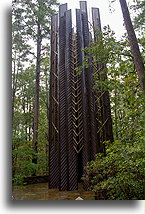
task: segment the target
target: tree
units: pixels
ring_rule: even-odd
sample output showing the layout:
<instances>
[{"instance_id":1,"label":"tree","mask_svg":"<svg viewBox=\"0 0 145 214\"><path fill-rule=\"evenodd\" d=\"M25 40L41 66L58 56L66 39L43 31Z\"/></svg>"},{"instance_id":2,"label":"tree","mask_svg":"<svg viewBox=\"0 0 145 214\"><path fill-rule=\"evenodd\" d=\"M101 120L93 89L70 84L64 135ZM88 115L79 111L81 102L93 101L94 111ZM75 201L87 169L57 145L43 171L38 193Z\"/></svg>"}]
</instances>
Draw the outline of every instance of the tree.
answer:
<instances>
[{"instance_id":1,"label":"tree","mask_svg":"<svg viewBox=\"0 0 145 214\"><path fill-rule=\"evenodd\" d=\"M134 143L123 143L119 141L115 141L114 143L110 145L108 143L106 150L106 158L101 154L97 154L96 160L89 163L86 168L86 175L84 179L89 181L90 185L90 190L96 192L96 199L99 200L143 200L143 147L142 140Z\"/></svg>"},{"instance_id":2,"label":"tree","mask_svg":"<svg viewBox=\"0 0 145 214\"><path fill-rule=\"evenodd\" d=\"M20 104L22 100L19 96L23 92L24 94L24 89L25 81L21 86L21 78L23 71L24 73L25 68L24 64L28 63L29 59L29 56L30 46L27 41L27 39L24 35L24 31L22 23L22 18L23 8L18 8L16 4L13 1L12 12L12 129L13 133L12 137L13 137L12 151L14 152L18 147L18 142L17 140L19 135L19 140L20 138L20 124L17 123L21 123L19 117L20 119L21 115L19 111L20 109ZM15 167L17 160L17 155L13 155L12 159L13 165L13 176L15 176ZM24 106L24 101L23 103L23 108ZM23 110L25 111L24 107Z\"/></svg>"},{"instance_id":3,"label":"tree","mask_svg":"<svg viewBox=\"0 0 145 214\"><path fill-rule=\"evenodd\" d=\"M113 122L114 142L112 143L104 141L104 144L107 145L106 150L106 154L105 158L102 154L96 154L96 160L88 163L86 169L86 173L83 179L87 180L90 185L90 190L96 191L96 198L109 200L113 199L117 200L118 199L124 200L125 199L143 199L143 100L142 91L140 90L137 78L137 73L134 67L134 62L133 57L131 54L130 46L124 35L120 41L117 41L114 34L109 27L104 27L102 35L98 37L98 42L92 42L89 47L85 48L85 49L92 60L92 64L89 64L89 59L85 58L85 66L92 66L94 69L94 89L97 90L100 86L109 91L111 96L111 109ZM108 78L103 82L97 78L98 73L97 64L102 62L108 66L100 72L107 73ZM101 32L95 32L99 34Z\"/></svg>"},{"instance_id":4,"label":"tree","mask_svg":"<svg viewBox=\"0 0 145 214\"><path fill-rule=\"evenodd\" d=\"M126 127L128 126L130 130L131 135L136 133L136 130L141 130L142 122L143 103L143 99L138 87L137 74L134 67L134 62L133 58L128 41L126 40L126 36L122 37L121 41L117 41L115 37L114 32L108 27L104 27L102 36L98 31L98 41L90 43L90 46L85 49L89 56L85 58L85 63L84 61L85 66L92 66L94 69L94 88L97 92L101 86L105 92L107 89L110 93L111 101L111 109L113 120L114 131L115 139L122 139L126 140L125 137L130 133L125 131L127 131ZM100 79L98 79L98 72L105 74L109 77L103 81ZM101 64L102 62L108 66L101 70L103 71L98 70L97 66ZM89 57L91 56L92 62L90 65L89 61ZM132 124L136 121L136 125ZM137 117L137 120L134 119ZM141 122L139 125L139 121ZM130 121L130 123L127 122Z\"/></svg>"},{"instance_id":5,"label":"tree","mask_svg":"<svg viewBox=\"0 0 145 214\"><path fill-rule=\"evenodd\" d=\"M34 105L34 111L33 132L33 148L36 154L33 159L33 163L37 164L37 159L38 147L37 149L38 141L38 133L39 113L39 102L40 84L40 80L41 62L43 55L48 49L47 44L44 44L43 40L47 38L48 39L49 38L50 28L50 18L53 13L54 13L53 6L57 5L57 4L56 0L50 0L48 1L44 0L40 0L32 1L24 0L21 4L20 2L20 7L23 7L23 11L22 15L24 18L22 21L26 29L25 35L30 37L29 38L36 44L36 75L35 84Z\"/></svg>"},{"instance_id":6,"label":"tree","mask_svg":"<svg viewBox=\"0 0 145 214\"><path fill-rule=\"evenodd\" d=\"M57 0L31 0L33 1L26 0L21 1L13 1L13 21L12 19L13 29L12 35L13 41L13 73L12 77L13 95L13 106L12 110L13 118L13 155L14 159L13 168L16 169L13 176L21 177L43 172L48 164L46 160L48 149L47 150L48 142L48 123L46 103L48 108L47 97L44 98L44 94L46 94L48 89L49 54L50 44L50 26L51 16L55 11L57 4ZM45 66L43 62L45 58ZM47 88L43 86L47 84Z\"/></svg>"},{"instance_id":7,"label":"tree","mask_svg":"<svg viewBox=\"0 0 145 214\"><path fill-rule=\"evenodd\" d=\"M133 21L133 26L136 33L139 33L136 35L140 35L143 36L143 29L144 25L143 27L144 19L144 1L142 0L134 0L132 5L130 5L129 9L131 17L131 18Z\"/></svg>"},{"instance_id":8,"label":"tree","mask_svg":"<svg viewBox=\"0 0 145 214\"><path fill-rule=\"evenodd\" d=\"M123 15L126 28L128 35L128 37L130 44L132 52L132 56L133 55L136 68L138 75L139 80L141 88L142 88L143 91L144 87L144 68L143 61L139 48L137 40L133 27L130 16L126 1L127 0L119 0L120 2L121 7Z\"/></svg>"}]
</instances>

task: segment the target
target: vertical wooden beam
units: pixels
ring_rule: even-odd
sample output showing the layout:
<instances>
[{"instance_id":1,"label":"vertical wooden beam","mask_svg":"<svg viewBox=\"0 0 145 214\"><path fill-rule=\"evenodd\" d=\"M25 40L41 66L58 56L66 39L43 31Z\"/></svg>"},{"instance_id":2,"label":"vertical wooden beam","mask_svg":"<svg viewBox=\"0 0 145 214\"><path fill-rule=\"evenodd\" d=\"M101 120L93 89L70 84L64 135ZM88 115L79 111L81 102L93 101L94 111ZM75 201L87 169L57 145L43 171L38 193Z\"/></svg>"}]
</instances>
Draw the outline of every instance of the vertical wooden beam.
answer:
<instances>
[{"instance_id":1,"label":"vertical wooden beam","mask_svg":"<svg viewBox=\"0 0 145 214\"><path fill-rule=\"evenodd\" d=\"M96 29L97 31L97 29L101 31L102 31L101 28L100 13L99 8L92 8L92 21L94 33L94 37L95 41L97 41L97 37L95 36L97 36L95 32Z\"/></svg>"},{"instance_id":2,"label":"vertical wooden beam","mask_svg":"<svg viewBox=\"0 0 145 214\"><path fill-rule=\"evenodd\" d=\"M64 15L67 10L67 3L60 5L59 8L59 19L64 16ZM59 26L60 26L60 25L59 24Z\"/></svg>"},{"instance_id":3,"label":"vertical wooden beam","mask_svg":"<svg viewBox=\"0 0 145 214\"><path fill-rule=\"evenodd\" d=\"M84 42L84 47L88 46L89 42L89 32L88 19L87 6L87 2L85 1L80 1L80 8L82 15L82 26L83 30L82 34L83 32Z\"/></svg>"},{"instance_id":4,"label":"vertical wooden beam","mask_svg":"<svg viewBox=\"0 0 145 214\"><path fill-rule=\"evenodd\" d=\"M102 89L102 95L100 99L100 100L102 107L102 111L101 109L102 114L101 116L102 121L102 125L104 124L103 128L102 126L103 132L103 139L104 141L108 141L113 142L113 134L112 121L111 114L110 97L109 92ZM102 32L101 28L101 24L99 8L92 8L92 18L93 22L94 36L94 40L97 41L97 35L95 31L98 29L101 33ZM103 78L103 80L107 79L107 74L103 74L103 77L100 70L100 74ZM102 69L106 68L106 65L101 65Z\"/></svg>"},{"instance_id":5,"label":"vertical wooden beam","mask_svg":"<svg viewBox=\"0 0 145 214\"><path fill-rule=\"evenodd\" d=\"M87 143L90 145L89 148L89 160L93 160L95 159L97 144L97 139L96 124L96 120L95 103L95 99L93 87L94 83L93 82L93 70L90 66L89 68L85 68L86 85L87 91L87 101L88 105L87 106L88 124L88 130L90 130L89 137L90 141ZM80 3L80 7L82 15L83 34L84 40L84 47L90 46L89 45L91 37L89 31L88 19L87 6L87 2L85 1L81 1ZM84 52L85 56L88 56L88 54ZM89 61L91 65L91 57Z\"/></svg>"},{"instance_id":6,"label":"vertical wooden beam","mask_svg":"<svg viewBox=\"0 0 145 214\"><path fill-rule=\"evenodd\" d=\"M66 29L65 33L66 37L65 58L65 65L66 83L66 106L67 122L66 120L67 126L67 131L68 153L68 183L69 181L68 189L70 190L74 190L78 188L78 184L77 173L78 175L77 166L77 154L73 147L73 123L72 116L73 118L72 99L72 92L71 71L72 73L71 67L71 63L72 57L71 52L72 54L71 48L73 48L72 45L72 23L71 10L67 10L65 13L66 23Z\"/></svg>"},{"instance_id":7,"label":"vertical wooden beam","mask_svg":"<svg viewBox=\"0 0 145 214\"><path fill-rule=\"evenodd\" d=\"M67 4L62 4L64 5L60 5L59 10L59 133L60 131L59 140L59 152L60 172L60 179L59 188L60 190L64 190L68 189L68 148L67 129L67 113L66 115L67 109L67 97L66 84L67 80L65 63L66 43L66 33L65 35L66 29L66 20L65 13L67 9Z\"/></svg>"},{"instance_id":8,"label":"vertical wooden beam","mask_svg":"<svg viewBox=\"0 0 145 214\"><path fill-rule=\"evenodd\" d=\"M58 14L52 16L51 25L51 47L50 72L50 96L49 115L49 188L58 188L59 184L59 141L58 134L59 136L58 119L58 53L57 55L58 49Z\"/></svg>"},{"instance_id":9,"label":"vertical wooden beam","mask_svg":"<svg viewBox=\"0 0 145 214\"><path fill-rule=\"evenodd\" d=\"M100 94L100 93L98 90L95 95L96 97L96 105L95 103L96 111L96 122L97 130L96 128L97 136L97 142L96 140L97 146L97 153L102 152L103 150L103 146L101 142L103 141L102 136L102 130L100 130L100 127L102 123L101 112L101 107L102 103L101 103L99 98ZM99 8L92 8L92 19L93 29L94 37L94 41L97 41L98 37L96 30L99 30L101 33L101 28L100 15Z\"/></svg>"},{"instance_id":10,"label":"vertical wooden beam","mask_svg":"<svg viewBox=\"0 0 145 214\"><path fill-rule=\"evenodd\" d=\"M83 122L83 144L82 157L82 161L83 167L86 165L89 160L89 142L90 140L88 132L88 113L87 96L86 81L86 77L84 68L82 68L81 79L81 83L82 87L81 91L82 95L82 104ZM77 9L76 12L76 17L77 41L77 48L78 54L77 52L78 60L78 66L82 66L83 65L84 57L84 50L83 52L84 45L83 28L82 18L82 14L81 10ZM84 188L87 189L88 187L88 182L84 181ZM85 173L84 171L83 173Z\"/></svg>"}]
</instances>

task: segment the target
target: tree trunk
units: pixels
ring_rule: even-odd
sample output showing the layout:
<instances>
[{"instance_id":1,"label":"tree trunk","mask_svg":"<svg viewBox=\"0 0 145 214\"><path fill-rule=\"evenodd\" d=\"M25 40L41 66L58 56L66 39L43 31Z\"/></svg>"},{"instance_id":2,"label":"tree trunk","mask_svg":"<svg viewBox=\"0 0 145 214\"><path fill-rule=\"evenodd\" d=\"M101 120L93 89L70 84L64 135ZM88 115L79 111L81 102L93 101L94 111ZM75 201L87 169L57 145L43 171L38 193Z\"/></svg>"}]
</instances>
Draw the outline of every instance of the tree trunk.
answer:
<instances>
[{"instance_id":1,"label":"tree trunk","mask_svg":"<svg viewBox=\"0 0 145 214\"><path fill-rule=\"evenodd\" d=\"M39 22L37 26L38 27L37 38L37 52L36 69L36 76L35 89L34 108L34 115L33 132L33 147L35 154L33 157L32 162L36 164L37 164L37 159L38 147L37 149L38 145L38 125L39 109L39 99L40 83L40 69L41 53L41 47L42 41L41 28Z\"/></svg>"},{"instance_id":2,"label":"tree trunk","mask_svg":"<svg viewBox=\"0 0 145 214\"><path fill-rule=\"evenodd\" d=\"M47 116L48 126L48 130L46 134L47 138L46 149L46 157L48 157L49 151L49 85L47 75L47 71L48 69L46 68L48 67L44 68L45 77L45 81L46 93L46 102ZM46 171L48 171L48 160L46 163Z\"/></svg>"},{"instance_id":3,"label":"tree trunk","mask_svg":"<svg viewBox=\"0 0 145 214\"><path fill-rule=\"evenodd\" d=\"M29 126L29 143L32 139L31 131L32 127L31 123L32 121L30 119ZM32 108L31 110L32 105L30 103L29 108L29 115L31 115L31 112ZM30 117L31 119L31 116Z\"/></svg>"},{"instance_id":4,"label":"tree trunk","mask_svg":"<svg viewBox=\"0 0 145 214\"><path fill-rule=\"evenodd\" d=\"M126 28L128 34L128 38L130 43L132 54L134 58L134 61L138 75L140 85L143 91L144 85L144 68L143 61L139 48L137 40L133 27L130 16L126 1L127 0L119 0L120 2L121 7L123 15Z\"/></svg>"},{"instance_id":5,"label":"tree trunk","mask_svg":"<svg viewBox=\"0 0 145 214\"><path fill-rule=\"evenodd\" d=\"M16 76L18 72L19 67L17 66L16 65L16 59L17 61L16 56L16 51L15 53L15 59L13 61L13 71L12 86L12 129L13 131L13 126L14 114L15 100L16 97L17 83L18 80ZM18 64L19 66L19 62L18 60Z\"/></svg>"},{"instance_id":6,"label":"tree trunk","mask_svg":"<svg viewBox=\"0 0 145 214\"><path fill-rule=\"evenodd\" d=\"M48 71L47 66L44 70L45 76L45 81L46 95L46 100L45 104L46 102L47 113L48 127L49 125L49 87L47 75L47 69Z\"/></svg>"},{"instance_id":7,"label":"tree trunk","mask_svg":"<svg viewBox=\"0 0 145 214\"><path fill-rule=\"evenodd\" d=\"M15 57L13 61L13 70L12 85L12 136L14 136L16 131L16 128L15 130L13 125L14 123L14 118L15 104L16 94L17 86L17 82L18 80L16 76L18 71L18 69L16 65L16 51L15 53ZM14 177L16 173L15 174L16 170L16 165L15 163L17 162L17 158L15 155L15 158L12 154L12 176ZM12 144L12 153L15 149L15 146L13 141Z\"/></svg>"},{"instance_id":8,"label":"tree trunk","mask_svg":"<svg viewBox=\"0 0 145 214\"><path fill-rule=\"evenodd\" d=\"M118 139L118 120L117 107L117 91L115 86L115 95L114 93L115 99L114 104L115 104L114 106L115 110L114 108L115 121L114 119L115 125L115 136L117 141ZM116 80L116 79L115 78L115 80Z\"/></svg>"}]
</instances>

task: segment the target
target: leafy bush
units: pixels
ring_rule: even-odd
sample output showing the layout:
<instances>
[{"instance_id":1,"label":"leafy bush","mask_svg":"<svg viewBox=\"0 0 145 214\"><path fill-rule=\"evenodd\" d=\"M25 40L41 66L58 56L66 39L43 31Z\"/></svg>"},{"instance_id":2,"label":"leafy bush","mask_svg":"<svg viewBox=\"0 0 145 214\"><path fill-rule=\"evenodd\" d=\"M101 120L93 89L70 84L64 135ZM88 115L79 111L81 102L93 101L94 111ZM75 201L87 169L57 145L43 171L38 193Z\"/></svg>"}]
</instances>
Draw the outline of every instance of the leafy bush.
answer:
<instances>
[{"instance_id":1,"label":"leafy bush","mask_svg":"<svg viewBox=\"0 0 145 214\"><path fill-rule=\"evenodd\" d=\"M22 185L26 184L24 181L24 176L20 174L17 174L13 179L13 184L16 185Z\"/></svg>"},{"instance_id":2,"label":"leafy bush","mask_svg":"<svg viewBox=\"0 0 145 214\"><path fill-rule=\"evenodd\" d=\"M143 199L143 144L140 138L140 141L133 143L123 143L120 141L116 141L111 144L107 143L106 150L106 155L104 158L103 154L96 154L96 160L89 162L86 168L86 174L83 178L83 180L88 180L90 184L90 190L95 191L97 199L112 200L132 200Z\"/></svg>"}]
</instances>

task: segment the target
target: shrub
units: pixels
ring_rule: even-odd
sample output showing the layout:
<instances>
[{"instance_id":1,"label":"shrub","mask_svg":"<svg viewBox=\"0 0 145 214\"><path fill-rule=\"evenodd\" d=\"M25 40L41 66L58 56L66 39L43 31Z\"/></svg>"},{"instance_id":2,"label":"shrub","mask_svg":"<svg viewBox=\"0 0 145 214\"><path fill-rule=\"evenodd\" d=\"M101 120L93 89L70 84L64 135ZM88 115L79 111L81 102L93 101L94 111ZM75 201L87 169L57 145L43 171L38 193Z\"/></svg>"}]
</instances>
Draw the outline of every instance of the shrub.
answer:
<instances>
[{"instance_id":1,"label":"shrub","mask_svg":"<svg viewBox=\"0 0 145 214\"><path fill-rule=\"evenodd\" d=\"M86 174L83 178L83 180L88 180L90 185L90 190L95 191L96 195L96 199L113 200L139 200L139 199L143 200L143 144L141 140L137 142L131 143L123 143L119 141L115 141L115 142L111 144L107 143L106 150L106 155L104 158L103 154L96 154L96 160L89 162L86 168Z\"/></svg>"}]
</instances>

